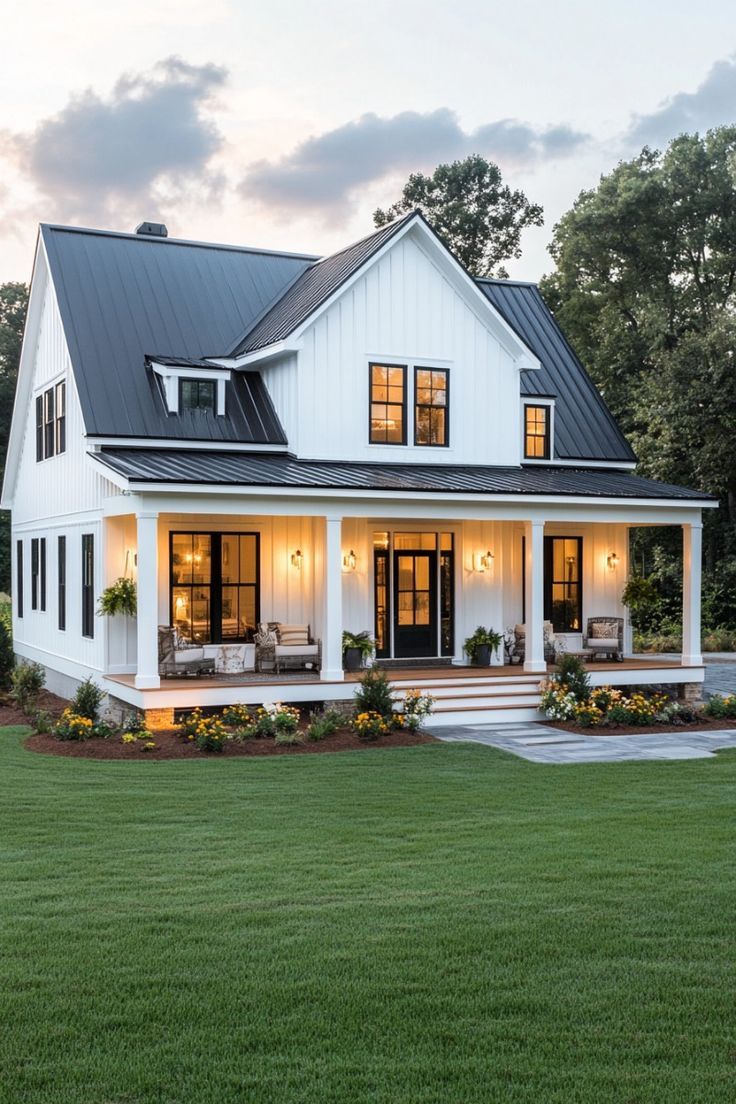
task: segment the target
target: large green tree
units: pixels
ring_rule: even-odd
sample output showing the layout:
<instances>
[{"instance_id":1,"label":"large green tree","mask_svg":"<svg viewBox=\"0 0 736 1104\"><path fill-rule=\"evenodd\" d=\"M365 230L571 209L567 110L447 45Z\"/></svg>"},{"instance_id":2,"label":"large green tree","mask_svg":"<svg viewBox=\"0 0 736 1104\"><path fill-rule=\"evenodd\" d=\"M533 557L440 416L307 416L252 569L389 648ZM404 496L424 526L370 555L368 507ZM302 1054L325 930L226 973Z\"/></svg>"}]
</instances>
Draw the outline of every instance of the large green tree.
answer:
<instances>
[{"instance_id":1,"label":"large green tree","mask_svg":"<svg viewBox=\"0 0 736 1104\"><path fill-rule=\"evenodd\" d=\"M10 282L0 285L0 481L4 473L6 453L10 428L22 339L28 300L28 288L24 283ZM8 593L10 587L10 524L8 512L2 511L0 515L0 591Z\"/></svg>"},{"instance_id":2,"label":"large green tree","mask_svg":"<svg viewBox=\"0 0 736 1104\"><path fill-rule=\"evenodd\" d=\"M732 445L736 423L736 378L733 365L736 346L736 127L722 127L703 135L680 135L662 152L646 148L633 160L619 164L594 190L583 192L555 228L551 249L557 270L542 282L542 291L637 450L642 474L695 486L719 496L722 504L718 514L706 516L706 605L713 620L736 622L736 592L723 579L736 580L736 452ZM674 571L666 540L649 537L654 562L663 578Z\"/></svg>"},{"instance_id":3,"label":"large green tree","mask_svg":"<svg viewBox=\"0 0 736 1104\"><path fill-rule=\"evenodd\" d=\"M400 216L416 209L420 210L446 242L463 265L475 276L506 275L501 262L521 256L521 231L528 226L540 226L543 222L543 208L529 201L521 190L514 190L504 184L500 168L477 154L462 160L439 165L430 177L420 173L411 174L403 189L400 199L385 210L379 208L374 213L374 225L380 227Z\"/></svg>"}]
</instances>

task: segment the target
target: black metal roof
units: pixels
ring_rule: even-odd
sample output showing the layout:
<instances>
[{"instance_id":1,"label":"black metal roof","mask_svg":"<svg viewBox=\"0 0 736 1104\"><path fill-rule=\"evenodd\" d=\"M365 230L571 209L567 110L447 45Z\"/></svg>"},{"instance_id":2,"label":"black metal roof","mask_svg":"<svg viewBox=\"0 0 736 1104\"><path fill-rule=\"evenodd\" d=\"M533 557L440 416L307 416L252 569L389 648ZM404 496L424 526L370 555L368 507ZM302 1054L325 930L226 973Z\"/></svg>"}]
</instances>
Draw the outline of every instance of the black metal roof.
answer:
<instances>
[{"instance_id":1,"label":"black metal roof","mask_svg":"<svg viewBox=\"0 0 736 1104\"><path fill-rule=\"evenodd\" d=\"M280 487L483 494L606 497L633 499L706 500L709 496L690 489L644 479L628 472L610 469L581 469L570 467L500 467L453 465L414 465L300 460L291 455L179 449L142 449L106 447L94 456L114 471L136 484L157 483Z\"/></svg>"},{"instance_id":2,"label":"black metal roof","mask_svg":"<svg viewBox=\"0 0 736 1104\"><path fill-rule=\"evenodd\" d=\"M286 291L232 349L229 356L237 357L275 343L287 337L374 255L406 222L415 217L416 211L410 213L336 253L322 259L301 273Z\"/></svg>"},{"instance_id":3,"label":"black metal roof","mask_svg":"<svg viewBox=\"0 0 736 1104\"><path fill-rule=\"evenodd\" d=\"M41 230L75 374L87 434L283 444L284 435L269 396L257 373L235 373L228 391L226 416L169 414L153 372L146 365L146 356L165 355L173 361L195 362L228 349L237 338L314 258L147 236L43 225Z\"/></svg>"},{"instance_id":4,"label":"black metal roof","mask_svg":"<svg viewBox=\"0 0 736 1104\"><path fill-rule=\"evenodd\" d=\"M565 337L535 284L501 280L477 280L479 286L508 323L538 358L541 365L540 370L528 370L521 373L522 395L555 397L554 428L554 458L569 460L607 460L621 462L634 462L636 457L601 396Z\"/></svg>"}]
</instances>

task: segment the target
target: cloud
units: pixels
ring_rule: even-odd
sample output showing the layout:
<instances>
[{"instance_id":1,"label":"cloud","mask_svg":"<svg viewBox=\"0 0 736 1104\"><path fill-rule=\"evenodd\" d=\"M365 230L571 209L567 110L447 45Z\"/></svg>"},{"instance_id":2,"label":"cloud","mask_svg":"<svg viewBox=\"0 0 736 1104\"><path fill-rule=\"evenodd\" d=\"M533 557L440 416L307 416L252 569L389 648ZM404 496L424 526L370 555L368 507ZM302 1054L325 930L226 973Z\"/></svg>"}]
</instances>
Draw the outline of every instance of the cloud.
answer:
<instances>
[{"instance_id":1,"label":"cloud","mask_svg":"<svg viewBox=\"0 0 736 1104\"><path fill-rule=\"evenodd\" d=\"M736 55L714 64L703 81L694 92L680 92L669 98L656 110L648 114L635 116L625 136L627 144L634 147L663 145L681 133L699 131L736 122Z\"/></svg>"},{"instance_id":2,"label":"cloud","mask_svg":"<svg viewBox=\"0 0 736 1104\"><path fill-rule=\"evenodd\" d=\"M428 113L406 111L388 118L369 113L330 131L306 139L285 157L275 161L257 161L250 166L240 186L241 193L266 207L293 212L347 212L355 191L394 172L433 168L439 162L479 153L508 166L521 167L571 154L589 137L564 125L540 129L513 119L493 121L470 132L464 131L455 112L442 108Z\"/></svg>"},{"instance_id":3,"label":"cloud","mask_svg":"<svg viewBox=\"0 0 736 1104\"><path fill-rule=\"evenodd\" d=\"M159 61L148 73L122 75L107 99L90 90L73 97L59 113L40 122L31 134L15 137L18 162L60 219L89 221L98 218L108 220L123 212L135 212L142 218L153 218L163 202L187 195L197 187L216 192L221 182L209 166L210 159L222 147L222 136L205 111L226 79L226 70L213 64L193 65L175 56Z\"/></svg>"}]
</instances>

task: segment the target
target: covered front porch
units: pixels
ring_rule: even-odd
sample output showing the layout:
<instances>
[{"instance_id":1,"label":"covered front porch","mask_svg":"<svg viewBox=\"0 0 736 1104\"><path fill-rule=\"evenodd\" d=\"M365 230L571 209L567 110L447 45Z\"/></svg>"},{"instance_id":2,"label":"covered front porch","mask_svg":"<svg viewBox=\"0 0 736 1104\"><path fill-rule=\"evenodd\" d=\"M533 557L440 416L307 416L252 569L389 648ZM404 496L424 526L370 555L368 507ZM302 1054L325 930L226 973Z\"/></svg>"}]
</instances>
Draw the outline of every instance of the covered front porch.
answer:
<instances>
[{"instance_id":1,"label":"covered front porch","mask_svg":"<svg viewBox=\"0 0 736 1104\"><path fill-rule=\"evenodd\" d=\"M106 627L106 680L110 693L137 708L174 708L272 700L313 702L350 699L357 677L343 671L342 632L369 631L376 641L376 660L389 664L393 683L437 688L437 697L453 699L457 708L508 707L513 697L530 709L541 677L550 669L546 623L552 622L555 640L563 651L581 650L589 618L622 618L624 663L591 663L591 678L597 684L692 684L704 678L700 650L700 510L685 506L612 502L544 503L377 501L327 502L319 498L143 494L111 499L103 531L105 585L127 571L135 576L138 589L138 618L111 618ZM628 575L629 528L645 524L681 525L683 536L683 653L679 662L632 660L628 616L620 597ZM197 678L162 678L158 642L158 626L173 626L183 638L214 655L224 645L239 646L244 669ZM321 651L319 667L290 671L259 670L255 638L259 625L308 626ZM500 647L490 668L468 666L463 643L479 624L512 638L523 627L523 658Z\"/></svg>"}]
</instances>

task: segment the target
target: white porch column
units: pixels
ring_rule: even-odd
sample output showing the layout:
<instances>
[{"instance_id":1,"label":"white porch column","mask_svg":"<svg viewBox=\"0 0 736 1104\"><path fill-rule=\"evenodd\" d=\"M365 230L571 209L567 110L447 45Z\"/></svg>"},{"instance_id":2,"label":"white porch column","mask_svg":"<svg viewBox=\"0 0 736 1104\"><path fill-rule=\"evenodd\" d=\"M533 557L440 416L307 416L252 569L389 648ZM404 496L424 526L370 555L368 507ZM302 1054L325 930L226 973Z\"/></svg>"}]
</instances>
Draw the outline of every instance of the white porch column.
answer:
<instances>
[{"instance_id":1,"label":"white porch column","mask_svg":"<svg viewBox=\"0 0 736 1104\"><path fill-rule=\"evenodd\" d=\"M135 687L142 689L158 688L160 684L158 665L158 515L155 511L136 514L137 528L137 671L135 678Z\"/></svg>"},{"instance_id":2,"label":"white porch column","mask_svg":"<svg viewBox=\"0 0 736 1104\"><path fill-rule=\"evenodd\" d=\"M701 568L702 546L702 523L683 524L683 636L681 662L684 666L702 664L701 641Z\"/></svg>"},{"instance_id":3,"label":"white porch column","mask_svg":"<svg viewBox=\"0 0 736 1104\"><path fill-rule=\"evenodd\" d=\"M325 537L323 583L324 607L321 680L342 681L344 677L342 661L342 634L343 628L342 605L342 517L329 515L325 519Z\"/></svg>"},{"instance_id":4,"label":"white porch column","mask_svg":"<svg viewBox=\"0 0 736 1104\"><path fill-rule=\"evenodd\" d=\"M526 642L524 670L531 673L545 673L547 668L544 656L543 622L544 618L543 606L544 602L543 589L544 557L544 522L540 520L533 520L525 523L525 544L526 552L525 575L525 608Z\"/></svg>"}]
</instances>

